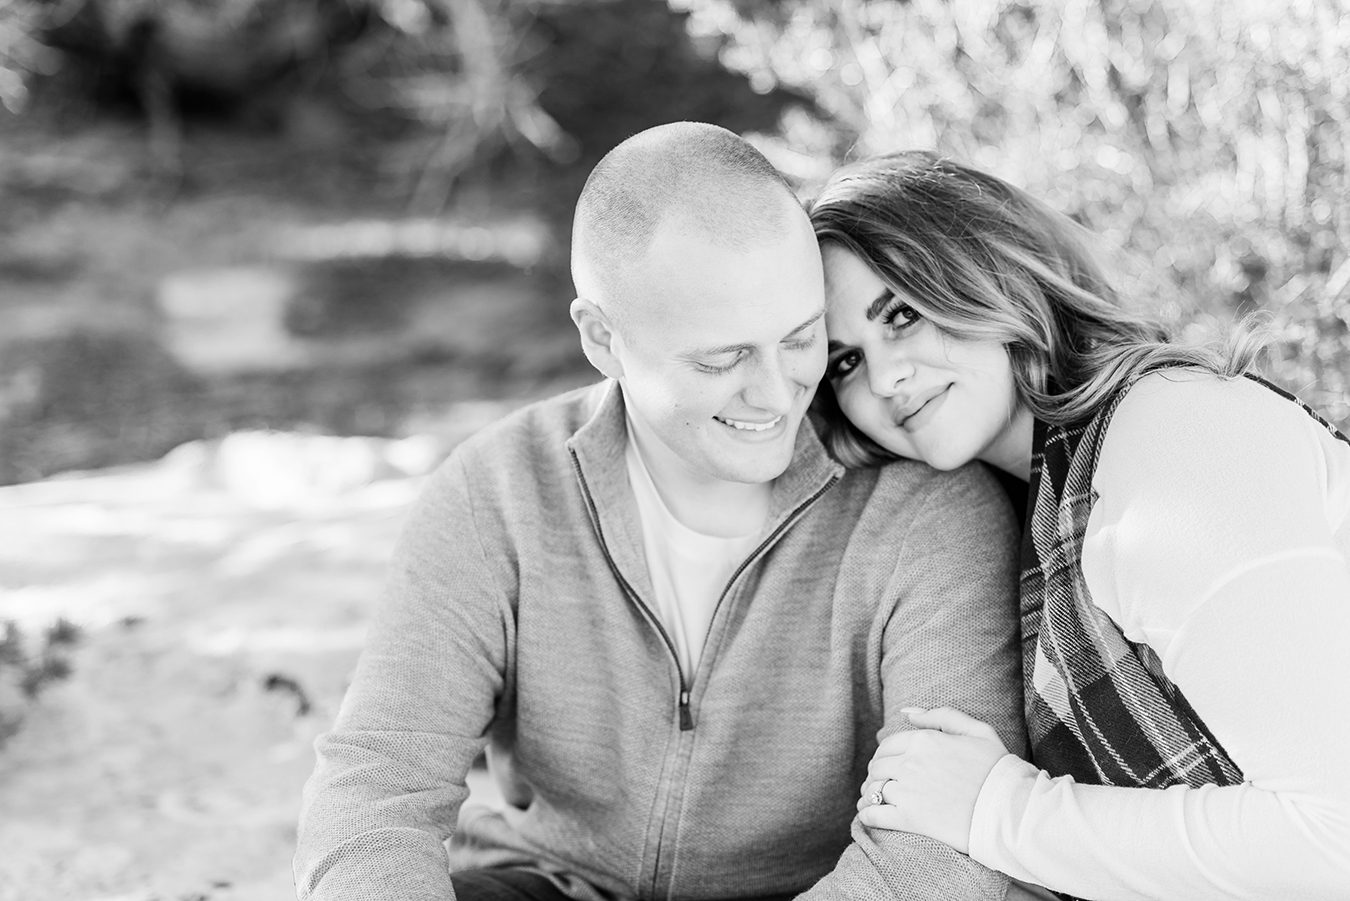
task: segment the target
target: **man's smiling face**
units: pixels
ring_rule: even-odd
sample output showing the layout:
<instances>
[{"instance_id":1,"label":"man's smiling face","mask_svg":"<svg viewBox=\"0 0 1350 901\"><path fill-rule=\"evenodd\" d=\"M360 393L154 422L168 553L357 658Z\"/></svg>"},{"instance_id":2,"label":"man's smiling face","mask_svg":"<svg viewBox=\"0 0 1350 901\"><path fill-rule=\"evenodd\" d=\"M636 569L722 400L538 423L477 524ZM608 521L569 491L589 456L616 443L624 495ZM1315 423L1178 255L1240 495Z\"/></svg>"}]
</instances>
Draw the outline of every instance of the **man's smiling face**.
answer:
<instances>
[{"instance_id":1,"label":"man's smiling face","mask_svg":"<svg viewBox=\"0 0 1350 901\"><path fill-rule=\"evenodd\" d=\"M721 245L691 229L663 223L629 284L642 285L642 296L629 296L615 354L624 366L621 381L636 436L659 483L665 474L701 482L768 483L784 472L791 460L797 433L825 366L823 275L818 247L806 217L794 206L780 235L739 248Z\"/></svg>"}]
</instances>

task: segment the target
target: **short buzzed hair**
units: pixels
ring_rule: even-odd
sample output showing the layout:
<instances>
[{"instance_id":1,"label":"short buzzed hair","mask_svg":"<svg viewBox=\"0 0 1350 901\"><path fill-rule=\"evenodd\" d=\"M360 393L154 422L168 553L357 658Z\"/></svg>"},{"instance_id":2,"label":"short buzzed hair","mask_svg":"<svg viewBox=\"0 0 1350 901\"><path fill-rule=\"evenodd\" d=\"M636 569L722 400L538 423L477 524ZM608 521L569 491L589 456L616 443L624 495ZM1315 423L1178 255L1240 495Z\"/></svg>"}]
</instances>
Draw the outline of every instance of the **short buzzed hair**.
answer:
<instances>
[{"instance_id":1,"label":"short buzzed hair","mask_svg":"<svg viewBox=\"0 0 1350 901\"><path fill-rule=\"evenodd\" d=\"M624 292L628 268L645 255L660 225L674 222L724 246L744 249L782 236L787 222L784 201L796 202L785 179L759 151L733 132L706 123L678 122L654 127L634 135L610 151L593 169L577 202L572 239L572 273L578 295L602 306L611 316L622 315L618 299Z\"/></svg>"}]
</instances>

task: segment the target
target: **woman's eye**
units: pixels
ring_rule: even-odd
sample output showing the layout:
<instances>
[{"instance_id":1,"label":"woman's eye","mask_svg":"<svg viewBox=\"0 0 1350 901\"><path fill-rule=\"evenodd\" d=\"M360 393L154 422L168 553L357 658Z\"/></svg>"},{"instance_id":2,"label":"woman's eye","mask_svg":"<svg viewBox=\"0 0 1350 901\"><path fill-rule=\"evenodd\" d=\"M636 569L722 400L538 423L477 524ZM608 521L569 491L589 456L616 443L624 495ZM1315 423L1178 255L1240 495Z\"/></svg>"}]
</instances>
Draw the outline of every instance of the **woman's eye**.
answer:
<instances>
[{"instance_id":1,"label":"woman's eye","mask_svg":"<svg viewBox=\"0 0 1350 901\"><path fill-rule=\"evenodd\" d=\"M834 380L843 379L861 363L861 354L856 351L849 351L840 354L830 359L827 365L827 378Z\"/></svg>"},{"instance_id":2,"label":"woman's eye","mask_svg":"<svg viewBox=\"0 0 1350 901\"><path fill-rule=\"evenodd\" d=\"M922 318L921 314L908 304L898 299L893 297L878 318L883 325L896 332L902 331Z\"/></svg>"}]
</instances>

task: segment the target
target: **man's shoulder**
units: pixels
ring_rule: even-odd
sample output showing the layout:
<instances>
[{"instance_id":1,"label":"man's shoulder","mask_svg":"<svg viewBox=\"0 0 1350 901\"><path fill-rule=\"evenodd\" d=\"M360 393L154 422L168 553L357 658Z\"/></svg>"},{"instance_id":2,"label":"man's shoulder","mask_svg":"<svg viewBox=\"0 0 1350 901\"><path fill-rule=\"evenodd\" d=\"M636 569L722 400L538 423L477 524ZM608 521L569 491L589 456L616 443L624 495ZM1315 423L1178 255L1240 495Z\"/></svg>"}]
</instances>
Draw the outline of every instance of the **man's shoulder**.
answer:
<instances>
[{"instance_id":1,"label":"man's shoulder","mask_svg":"<svg viewBox=\"0 0 1350 901\"><path fill-rule=\"evenodd\" d=\"M460 444L452 456L474 461L475 465L507 463L522 456L533 462L540 453L565 454L565 444L595 413L604 397L607 385L603 382L580 387L526 404L480 429Z\"/></svg>"},{"instance_id":2,"label":"man's shoulder","mask_svg":"<svg viewBox=\"0 0 1350 901\"><path fill-rule=\"evenodd\" d=\"M582 387L525 404L479 429L456 446L431 476L427 490L433 494L443 490L466 491L484 504L484 509L539 503L546 497L555 497L560 487L570 482L571 460L567 445L571 437L591 419L605 396L605 383Z\"/></svg>"},{"instance_id":3,"label":"man's shoulder","mask_svg":"<svg viewBox=\"0 0 1350 901\"><path fill-rule=\"evenodd\" d=\"M408 532L417 536L453 534L454 528L474 529L480 542L501 549L522 541L532 541L539 531L539 523L552 521L570 509L576 511L576 484L567 443L573 434L593 417L605 395L603 384L577 389L527 404L490 423L459 444L423 484Z\"/></svg>"},{"instance_id":4,"label":"man's shoulder","mask_svg":"<svg viewBox=\"0 0 1350 901\"><path fill-rule=\"evenodd\" d=\"M985 464L974 462L950 471L939 470L920 462L901 459L874 468L846 470L843 480L855 491L865 493L869 506L911 509L916 505L931 503L945 504L966 501L978 506L988 501L1006 499L1003 489Z\"/></svg>"},{"instance_id":5,"label":"man's shoulder","mask_svg":"<svg viewBox=\"0 0 1350 901\"><path fill-rule=\"evenodd\" d=\"M967 532L1015 533L1016 525L1013 509L1007 493L984 463L971 463L951 471L940 471L925 464L906 460L898 460L879 467L847 471L843 477L841 499L854 523L853 534L870 542L872 535L884 536L887 542L904 541L906 536L926 535L935 540L941 536Z\"/></svg>"},{"instance_id":6,"label":"man's shoulder","mask_svg":"<svg viewBox=\"0 0 1350 901\"><path fill-rule=\"evenodd\" d=\"M845 561L844 570L864 581L857 586L858 597L875 599L877 590L890 597L897 578L906 584L921 582L935 571L932 567L968 566L972 574L985 572L984 561L1010 559L1016 547L1017 528L1008 496L983 463L972 463L952 471L940 471L921 463L901 460L873 468L847 471L840 484L839 506L823 524L843 528L834 532L836 544Z\"/></svg>"}]
</instances>

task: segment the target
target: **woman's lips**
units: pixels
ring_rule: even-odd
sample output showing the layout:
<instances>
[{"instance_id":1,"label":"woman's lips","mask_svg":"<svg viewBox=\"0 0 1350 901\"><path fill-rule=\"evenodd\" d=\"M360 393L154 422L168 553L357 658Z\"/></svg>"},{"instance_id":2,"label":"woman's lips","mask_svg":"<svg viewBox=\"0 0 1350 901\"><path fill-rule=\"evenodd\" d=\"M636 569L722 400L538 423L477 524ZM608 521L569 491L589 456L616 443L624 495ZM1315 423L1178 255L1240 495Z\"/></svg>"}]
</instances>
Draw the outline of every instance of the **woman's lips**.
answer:
<instances>
[{"instance_id":1,"label":"woman's lips","mask_svg":"<svg viewBox=\"0 0 1350 901\"><path fill-rule=\"evenodd\" d=\"M911 429L921 426L930 419L945 398L951 386L947 385L927 398L920 406L911 413L902 417L898 422L899 427Z\"/></svg>"}]
</instances>

